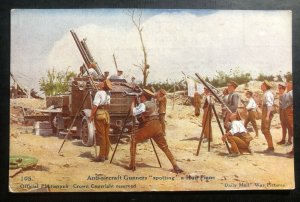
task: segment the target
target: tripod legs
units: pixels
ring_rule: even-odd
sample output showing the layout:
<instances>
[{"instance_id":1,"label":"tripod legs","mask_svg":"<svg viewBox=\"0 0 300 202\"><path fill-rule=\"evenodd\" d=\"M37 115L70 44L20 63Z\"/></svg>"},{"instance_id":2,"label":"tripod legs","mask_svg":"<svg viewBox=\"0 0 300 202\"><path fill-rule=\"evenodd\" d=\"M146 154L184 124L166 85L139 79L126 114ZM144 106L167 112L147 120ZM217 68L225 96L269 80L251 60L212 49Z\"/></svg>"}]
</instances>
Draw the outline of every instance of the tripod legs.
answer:
<instances>
[{"instance_id":1,"label":"tripod legs","mask_svg":"<svg viewBox=\"0 0 300 202\"><path fill-rule=\"evenodd\" d=\"M204 118L204 123L202 127L201 135L199 141L197 150L196 154L198 157L200 150L201 144L203 139L204 131L206 127L206 125L211 121L207 119L207 115L205 119ZM209 104L208 108L208 112L207 112L209 116L211 113L211 108ZM209 131L209 135L211 135L211 134ZM209 129L210 130L210 126ZM210 136L209 137L210 139Z\"/></svg>"},{"instance_id":2,"label":"tripod legs","mask_svg":"<svg viewBox=\"0 0 300 202\"><path fill-rule=\"evenodd\" d=\"M208 139L208 151L210 151L210 145L211 141L210 140L212 136L211 122L212 116L212 112L213 112L215 116L220 130L222 134L223 137L224 133L224 132L219 119L217 115L216 110L214 105L209 105L207 111L208 109L207 116L205 118L204 123L202 127L202 130L196 154L198 157L200 149L202 140L203 139L204 131L208 123L209 130ZM226 140L225 142L226 146L229 153L231 153L229 146Z\"/></svg>"}]
</instances>

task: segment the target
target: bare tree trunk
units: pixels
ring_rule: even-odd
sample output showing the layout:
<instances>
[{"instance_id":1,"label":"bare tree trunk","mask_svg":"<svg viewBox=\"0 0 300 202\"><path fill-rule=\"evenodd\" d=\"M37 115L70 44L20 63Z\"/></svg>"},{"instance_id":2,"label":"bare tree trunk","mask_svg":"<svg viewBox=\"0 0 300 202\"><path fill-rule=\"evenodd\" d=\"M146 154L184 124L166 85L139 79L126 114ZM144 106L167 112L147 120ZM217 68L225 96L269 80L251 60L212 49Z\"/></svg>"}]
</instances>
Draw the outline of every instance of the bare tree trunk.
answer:
<instances>
[{"instance_id":1,"label":"bare tree trunk","mask_svg":"<svg viewBox=\"0 0 300 202\"><path fill-rule=\"evenodd\" d=\"M128 11L128 14L131 18L133 23L137 29L137 30L139 34L140 39L143 53L144 58L143 63L144 64L139 66L142 72L143 76L143 86L144 88L147 84L147 80L149 73L149 66L147 62L147 54L143 39L142 30L143 32L143 27L141 27L140 20L141 20L142 12L142 10L140 13L137 20L135 18L135 10L131 10L133 11ZM136 66L138 66L137 64Z\"/></svg>"}]
</instances>

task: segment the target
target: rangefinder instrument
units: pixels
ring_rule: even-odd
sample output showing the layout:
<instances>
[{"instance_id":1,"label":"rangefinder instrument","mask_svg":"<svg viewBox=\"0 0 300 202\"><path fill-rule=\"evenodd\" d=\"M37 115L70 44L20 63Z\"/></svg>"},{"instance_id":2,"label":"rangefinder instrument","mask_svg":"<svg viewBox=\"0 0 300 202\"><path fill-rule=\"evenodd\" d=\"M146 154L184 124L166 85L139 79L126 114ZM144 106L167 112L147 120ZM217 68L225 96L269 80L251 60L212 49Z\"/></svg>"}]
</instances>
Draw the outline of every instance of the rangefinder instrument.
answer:
<instances>
[{"instance_id":1,"label":"rangefinder instrument","mask_svg":"<svg viewBox=\"0 0 300 202\"><path fill-rule=\"evenodd\" d=\"M292 47L292 12L288 10L256 10L146 9L13 9L11 15L10 121L9 192L108 192L191 191L224 190L289 190L295 188L294 171Z\"/></svg>"}]
</instances>

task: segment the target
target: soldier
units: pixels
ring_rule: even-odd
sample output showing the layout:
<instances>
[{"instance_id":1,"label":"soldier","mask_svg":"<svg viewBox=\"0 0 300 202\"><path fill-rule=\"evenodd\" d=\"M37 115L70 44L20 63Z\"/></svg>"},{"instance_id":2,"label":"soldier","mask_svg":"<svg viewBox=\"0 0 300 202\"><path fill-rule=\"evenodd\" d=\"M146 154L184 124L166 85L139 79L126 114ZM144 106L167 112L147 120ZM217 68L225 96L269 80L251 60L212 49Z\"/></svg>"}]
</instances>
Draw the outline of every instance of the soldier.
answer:
<instances>
[{"instance_id":1,"label":"soldier","mask_svg":"<svg viewBox=\"0 0 300 202\"><path fill-rule=\"evenodd\" d=\"M95 159L96 162L103 162L108 159L110 144L109 136L110 117L108 111L108 110L110 103L110 92L109 92L112 88L112 86L109 80L104 80L106 81L97 83L97 86L98 90L94 97L93 104L90 117L89 120L91 122L93 121L95 116L95 120L94 122L96 130L96 141L98 146L100 141L100 150L99 154Z\"/></svg>"},{"instance_id":2,"label":"soldier","mask_svg":"<svg viewBox=\"0 0 300 202\"><path fill-rule=\"evenodd\" d=\"M271 123L273 116L274 94L270 90L272 86L266 79L261 85L261 90L265 93L263 94L262 107L262 115L261 126L261 130L265 137L268 145L268 148L263 152L269 153L274 151L274 149L272 137L270 130Z\"/></svg>"},{"instance_id":3,"label":"soldier","mask_svg":"<svg viewBox=\"0 0 300 202\"><path fill-rule=\"evenodd\" d=\"M281 145L286 143L286 142L287 126L286 119L284 119L283 114L283 98L285 94L286 86L284 83L280 83L279 85L278 83L279 102L279 115L282 128L282 137L281 141L277 142L278 145ZM289 132L289 138L288 143L289 141L291 145L291 143L290 130Z\"/></svg>"},{"instance_id":4,"label":"soldier","mask_svg":"<svg viewBox=\"0 0 300 202\"><path fill-rule=\"evenodd\" d=\"M88 65L88 73L86 71L85 73L84 71L83 76L88 76L88 75L89 72L89 75L94 79L98 79L99 77L98 73L96 72L94 68L96 67L96 64L94 63L90 63L89 67Z\"/></svg>"},{"instance_id":5,"label":"soldier","mask_svg":"<svg viewBox=\"0 0 300 202\"><path fill-rule=\"evenodd\" d=\"M165 90L161 88L157 93L156 96L155 96L158 102L158 106L159 120L162 126L163 135L165 136L166 132L165 134L165 116L166 112L167 100L166 94L167 94Z\"/></svg>"},{"instance_id":6,"label":"soldier","mask_svg":"<svg viewBox=\"0 0 300 202\"><path fill-rule=\"evenodd\" d=\"M246 129L248 124L250 121L254 129L256 135L255 136L257 139L258 137L258 129L256 121L256 113L257 105L255 101L252 96L253 96L253 93L251 91L247 91L246 94L246 96L249 100L247 106L246 104L246 108L248 112L248 114L245 120L244 125Z\"/></svg>"},{"instance_id":7,"label":"soldier","mask_svg":"<svg viewBox=\"0 0 300 202\"><path fill-rule=\"evenodd\" d=\"M133 75L131 78L131 83L130 84L132 88L135 88L136 86L135 79L136 79Z\"/></svg>"},{"instance_id":8,"label":"soldier","mask_svg":"<svg viewBox=\"0 0 300 202\"><path fill-rule=\"evenodd\" d=\"M108 79L109 73L109 71L105 71L104 74L104 80Z\"/></svg>"},{"instance_id":9,"label":"soldier","mask_svg":"<svg viewBox=\"0 0 300 202\"><path fill-rule=\"evenodd\" d=\"M117 70L117 74L115 75L113 75L109 78L112 79L121 79L121 77L123 73L123 71L121 70Z\"/></svg>"},{"instance_id":10,"label":"soldier","mask_svg":"<svg viewBox=\"0 0 300 202\"><path fill-rule=\"evenodd\" d=\"M222 99L224 103L227 103L228 101L228 97L229 95L228 90L226 87L223 91L223 95ZM222 105L222 114L223 122L225 122L226 114L227 111L224 105Z\"/></svg>"},{"instance_id":11,"label":"soldier","mask_svg":"<svg viewBox=\"0 0 300 202\"><path fill-rule=\"evenodd\" d=\"M211 95L209 91L205 86L204 88L204 95L206 96L205 99L203 106L204 114L203 112L202 123L202 127L204 127L204 141L208 141L208 137L211 142L212 140L212 136L209 131L212 131L211 125L207 123L211 122L212 118L212 113L210 117L208 116L209 114L209 108L208 108L212 101L212 99ZM210 134L210 138L209 136Z\"/></svg>"},{"instance_id":12,"label":"soldier","mask_svg":"<svg viewBox=\"0 0 300 202\"><path fill-rule=\"evenodd\" d=\"M293 136L293 85L292 81L290 81L286 83L286 86L287 92L283 98L283 118L286 120L287 126L289 133L290 138L294 137ZM287 153L290 155L294 155L294 147L291 152Z\"/></svg>"},{"instance_id":13,"label":"soldier","mask_svg":"<svg viewBox=\"0 0 300 202\"><path fill-rule=\"evenodd\" d=\"M231 111L231 113L230 114L229 111L226 112L224 124L226 130L228 131L230 129L228 128L227 127L229 121L229 118L231 114L232 113L236 113L239 104L240 98L239 94L236 92L235 91L238 85L237 83L233 81L229 81L227 84L227 88L228 92L229 93L227 98L227 102L225 103L227 106Z\"/></svg>"},{"instance_id":14,"label":"soldier","mask_svg":"<svg viewBox=\"0 0 300 202\"><path fill-rule=\"evenodd\" d=\"M166 155L170 161L173 167L175 173L179 173L184 172L178 166L174 157L169 149L165 138L163 135L161 124L160 125L156 104L152 101L152 97L155 95L150 91L145 88L140 96L140 104L135 107L135 103L132 104L132 110L133 116L140 116L141 123L139 128L135 134L133 138L132 143L130 149L131 159L129 169L135 170L135 166L136 146L139 143L151 138L155 141L158 146Z\"/></svg>"},{"instance_id":15,"label":"soldier","mask_svg":"<svg viewBox=\"0 0 300 202\"><path fill-rule=\"evenodd\" d=\"M200 114L201 100L201 95L196 91L194 94L194 102L195 112L195 116L199 116Z\"/></svg>"},{"instance_id":16,"label":"soldier","mask_svg":"<svg viewBox=\"0 0 300 202\"><path fill-rule=\"evenodd\" d=\"M254 138L248 134L246 129L242 123L242 122L238 120L239 118L238 114L234 113L232 113L229 118L230 122L229 123L230 127L229 125L230 130L223 136L222 137L223 142L227 139L231 146L231 152L233 153L228 156L232 157L236 157L245 152L252 153L252 152L249 147L250 143L250 141Z\"/></svg>"}]
</instances>

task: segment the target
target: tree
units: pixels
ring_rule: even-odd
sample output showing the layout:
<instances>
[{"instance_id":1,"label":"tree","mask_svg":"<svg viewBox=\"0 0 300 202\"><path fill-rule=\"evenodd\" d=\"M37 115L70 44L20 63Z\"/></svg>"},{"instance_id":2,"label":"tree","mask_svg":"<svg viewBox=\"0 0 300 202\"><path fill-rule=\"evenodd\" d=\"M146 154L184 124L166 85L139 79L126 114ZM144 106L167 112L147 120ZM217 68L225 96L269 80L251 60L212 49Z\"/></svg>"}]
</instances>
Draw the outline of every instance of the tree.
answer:
<instances>
[{"instance_id":1,"label":"tree","mask_svg":"<svg viewBox=\"0 0 300 202\"><path fill-rule=\"evenodd\" d=\"M147 84L147 80L149 73L149 65L147 62L147 54L143 39L143 28L141 25L142 10L139 10L138 14L137 12L136 14L136 10L132 9L134 10L131 10L127 11L127 15L129 15L130 16L132 21L138 32L141 44L143 55L143 59L142 64L134 64L134 66L139 67L142 72L143 76L143 82L142 84L144 88Z\"/></svg>"},{"instance_id":2,"label":"tree","mask_svg":"<svg viewBox=\"0 0 300 202\"><path fill-rule=\"evenodd\" d=\"M51 96L67 92L68 90L68 84L70 80L76 76L76 75L74 72L70 71L67 70L66 72L60 71L62 72L56 72L53 67L52 70L48 70L47 75L47 77L42 77L39 82L40 86L40 90L47 96Z\"/></svg>"}]
</instances>

